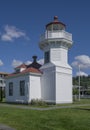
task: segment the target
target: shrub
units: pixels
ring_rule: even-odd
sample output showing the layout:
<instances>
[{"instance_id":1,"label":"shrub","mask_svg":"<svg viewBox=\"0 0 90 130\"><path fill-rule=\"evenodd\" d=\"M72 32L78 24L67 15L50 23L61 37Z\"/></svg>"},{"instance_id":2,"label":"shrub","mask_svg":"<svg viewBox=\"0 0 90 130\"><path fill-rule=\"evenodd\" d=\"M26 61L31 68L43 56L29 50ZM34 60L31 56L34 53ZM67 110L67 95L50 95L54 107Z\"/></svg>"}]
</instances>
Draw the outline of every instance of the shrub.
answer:
<instances>
[{"instance_id":1,"label":"shrub","mask_svg":"<svg viewBox=\"0 0 90 130\"><path fill-rule=\"evenodd\" d=\"M77 88L73 88L73 95L78 95L79 94L79 90Z\"/></svg>"},{"instance_id":2,"label":"shrub","mask_svg":"<svg viewBox=\"0 0 90 130\"><path fill-rule=\"evenodd\" d=\"M32 99L31 101L31 105L40 106L46 106L48 104L46 102L40 99Z\"/></svg>"}]
</instances>

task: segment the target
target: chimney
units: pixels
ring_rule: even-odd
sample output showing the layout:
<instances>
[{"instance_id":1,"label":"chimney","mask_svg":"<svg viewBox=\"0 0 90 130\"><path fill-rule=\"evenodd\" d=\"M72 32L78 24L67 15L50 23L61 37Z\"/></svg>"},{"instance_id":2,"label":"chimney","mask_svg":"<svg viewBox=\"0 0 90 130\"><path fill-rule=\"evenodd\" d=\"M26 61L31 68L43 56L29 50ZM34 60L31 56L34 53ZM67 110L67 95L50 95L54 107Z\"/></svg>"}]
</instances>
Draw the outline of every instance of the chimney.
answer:
<instances>
[{"instance_id":1,"label":"chimney","mask_svg":"<svg viewBox=\"0 0 90 130\"><path fill-rule=\"evenodd\" d=\"M32 59L33 57L33 63L36 63L37 61L37 56L33 56Z\"/></svg>"}]
</instances>

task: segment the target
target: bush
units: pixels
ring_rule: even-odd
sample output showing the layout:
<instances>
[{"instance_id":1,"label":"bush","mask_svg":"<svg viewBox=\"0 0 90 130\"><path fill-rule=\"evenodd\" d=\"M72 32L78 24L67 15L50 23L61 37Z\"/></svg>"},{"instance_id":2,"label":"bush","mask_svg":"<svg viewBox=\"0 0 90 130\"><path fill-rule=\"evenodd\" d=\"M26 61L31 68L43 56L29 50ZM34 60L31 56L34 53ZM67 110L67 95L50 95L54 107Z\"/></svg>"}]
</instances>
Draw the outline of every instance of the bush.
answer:
<instances>
[{"instance_id":1,"label":"bush","mask_svg":"<svg viewBox=\"0 0 90 130\"><path fill-rule=\"evenodd\" d=\"M73 88L73 95L78 95L79 94L79 90L77 88Z\"/></svg>"},{"instance_id":2,"label":"bush","mask_svg":"<svg viewBox=\"0 0 90 130\"><path fill-rule=\"evenodd\" d=\"M89 95L90 95L90 90L86 90L88 91L84 94Z\"/></svg>"},{"instance_id":3,"label":"bush","mask_svg":"<svg viewBox=\"0 0 90 130\"><path fill-rule=\"evenodd\" d=\"M46 102L40 99L32 99L31 101L31 105L40 106L46 106L48 104Z\"/></svg>"}]
</instances>

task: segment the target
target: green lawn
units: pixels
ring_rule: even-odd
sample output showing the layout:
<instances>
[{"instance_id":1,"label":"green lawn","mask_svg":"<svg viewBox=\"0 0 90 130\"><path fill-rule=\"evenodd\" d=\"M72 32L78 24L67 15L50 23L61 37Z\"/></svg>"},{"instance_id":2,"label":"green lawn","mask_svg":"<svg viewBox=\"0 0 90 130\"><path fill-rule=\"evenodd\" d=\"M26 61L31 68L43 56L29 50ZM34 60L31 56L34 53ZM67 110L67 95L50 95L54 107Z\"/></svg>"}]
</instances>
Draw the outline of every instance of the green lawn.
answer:
<instances>
[{"instance_id":1,"label":"green lawn","mask_svg":"<svg viewBox=\"0 0 90 130\"><path fill-rule=\"evenodd\" d=\"M13 108L5 107L0 107L0 123L11 126L12 127L17 129L15 130L90 130L90 106L85 107L84 105L84 107L76 108L67 108L52 110L44 111L40 111L24 109ZM88 101L89 102L90 104L90 101ZM84 100L83 101L84 103Z\"/></svg>"}]
</instances>

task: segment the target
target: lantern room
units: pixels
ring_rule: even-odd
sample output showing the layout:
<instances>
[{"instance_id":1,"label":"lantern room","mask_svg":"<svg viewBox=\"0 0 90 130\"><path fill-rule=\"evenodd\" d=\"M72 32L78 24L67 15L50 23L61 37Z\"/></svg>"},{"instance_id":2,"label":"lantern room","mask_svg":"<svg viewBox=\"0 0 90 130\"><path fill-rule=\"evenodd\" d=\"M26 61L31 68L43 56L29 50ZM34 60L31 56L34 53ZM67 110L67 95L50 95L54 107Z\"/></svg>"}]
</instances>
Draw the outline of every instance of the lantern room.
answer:
<instances>
[{"instance_id":1,"label":"lantern room","mask_svg":"<svg viewBox=\"0 0 90 130\"><path fill-rule=\"evenodd\" d=\"M56 16L54 16L54 21L49 23L49 24L46 25L46 30L49 31L54 31L65 30L66 25L61 22L58 21L58 17Z\"/></svg>"}]
</instances>

